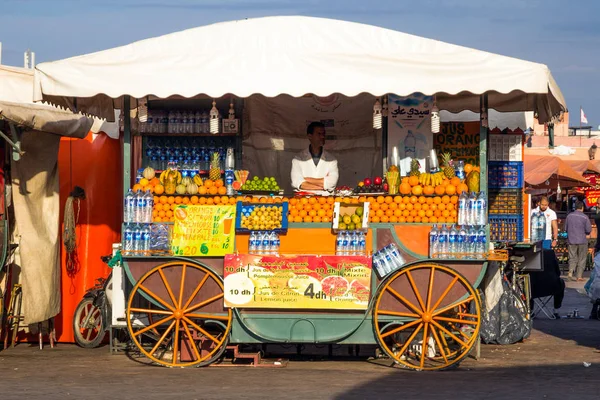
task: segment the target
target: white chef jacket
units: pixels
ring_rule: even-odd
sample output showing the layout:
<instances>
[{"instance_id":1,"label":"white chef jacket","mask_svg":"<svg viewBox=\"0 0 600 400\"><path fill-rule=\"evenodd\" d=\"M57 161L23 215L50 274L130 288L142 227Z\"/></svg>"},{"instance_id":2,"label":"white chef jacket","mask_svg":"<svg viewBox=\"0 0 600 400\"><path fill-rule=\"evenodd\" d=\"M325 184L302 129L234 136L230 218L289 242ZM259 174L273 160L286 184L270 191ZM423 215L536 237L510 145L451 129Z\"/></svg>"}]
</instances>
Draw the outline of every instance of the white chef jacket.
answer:
<instances>
[{"instance_id":1,"label":"white chef jacket","mask_svg":"<svg viewBox=\"0 0 600 400\"><path fill-rule=\"evenodd\" d=\"M335 189L339 176L337 160L327 151L323 150L321 156L316 166L309 150L305 149L294 157L292 161L291 176L291 181L293 189L305 191L299 186L304 182L306 177L319 179L324 177L324 190L331 191Z\"/></svg>"}]
</instances>

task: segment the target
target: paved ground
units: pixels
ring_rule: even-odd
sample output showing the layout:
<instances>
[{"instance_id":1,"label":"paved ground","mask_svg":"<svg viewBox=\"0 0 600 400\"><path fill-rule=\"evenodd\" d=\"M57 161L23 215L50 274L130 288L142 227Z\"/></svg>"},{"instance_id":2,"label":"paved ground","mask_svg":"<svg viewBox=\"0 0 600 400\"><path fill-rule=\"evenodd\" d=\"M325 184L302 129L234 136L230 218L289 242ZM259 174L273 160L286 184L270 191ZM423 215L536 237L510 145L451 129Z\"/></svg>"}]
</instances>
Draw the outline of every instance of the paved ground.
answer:
<instances>
[{"instance_id":1,"label":"paved ground","mask_svg":"<svg viewBox=\"0 0 600 400\"><path fill-rule=\"evenodd\" d=\"M600 399L600 321L582 319L538 320L534 324L535 329L530 339L523 343L509 346L483 346L481 360L468 359L456 370L435 373L407 371L380 363L363 360L317 361L293 361L284 369L233 368L169 369L144 365L121 355L109 355L106 347L90 350L63 344L54 349L46 348L42 351L24 344L0 353L0 399L116 399L258 399L277 397L288 399L378 399L390 398L533 399ZM576 307L587 318L591 305L578 291L584 285L570 282L564 305L560 312L564 314ZM339 354L347 353L348 348L338 349ZM583 362L591 363L590 367L584 367Z\"/></svg>"}]
</instances>

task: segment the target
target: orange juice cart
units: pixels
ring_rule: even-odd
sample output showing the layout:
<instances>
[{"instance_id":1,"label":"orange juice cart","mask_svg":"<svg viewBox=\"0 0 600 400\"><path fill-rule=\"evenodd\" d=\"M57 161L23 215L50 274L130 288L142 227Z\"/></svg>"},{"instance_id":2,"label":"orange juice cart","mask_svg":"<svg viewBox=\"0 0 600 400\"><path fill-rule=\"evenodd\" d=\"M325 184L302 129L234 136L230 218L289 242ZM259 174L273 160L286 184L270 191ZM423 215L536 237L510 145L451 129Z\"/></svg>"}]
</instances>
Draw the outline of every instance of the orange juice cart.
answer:
<instances>
[{"instance_id":1,"label":"orange juice cart","mask_svg":"<svg viewBox=\"0 0 600 400\"><path fill-rule=\"evenodd\" d=\"M484 276L489 258L488 249L476 254L439 251L431 258L430 235L433 225L457 223L459 194L464 191L488 191L488 107L503 111L535 110L542 122L564 110L564 99L545 66L472 50L366 25L307 17L271 17L206 26L97 53L37 66L38 97L82 111L110 118L115 103L123 116L123 191L126 201L134 189L153 191L145 225L123 227L124 321L138 350L155 363L171 367L208 365L220 359L226 350L244 344L377 344L394 362L419 371L453 367L468 355L478 340L482 307L477 289ZM305 146L304 131L309 120L321 120L334 137L340 159L354 150L352 161L340 162L340 186L328 196L289 192L290 148ZM437 107L454 112L469 110L482 114L473 131L440 123ZM362 232L365 242L362 250L339 251L338 233L344 230ZM277 250L258 250L251 239L256 231L278 234ZM427 169L427 156L434 148L445 154L440 170ZM128 239L145 233L150 237L149 248L128 248ZM392 243L392 269L379 268ZM260 169L270 161L274 166L271 179ZM484 226L483 245L489 241L490 227ZM463 167L470 178L454 176ZM230 149L231 163L220 149ZM354 125L358 134L346 141ZM286 129L300 134L284 136ZM363 135L373 139L367 147ZM362 176L375 176L372 183Z\"/></svg>"}]
</instances>

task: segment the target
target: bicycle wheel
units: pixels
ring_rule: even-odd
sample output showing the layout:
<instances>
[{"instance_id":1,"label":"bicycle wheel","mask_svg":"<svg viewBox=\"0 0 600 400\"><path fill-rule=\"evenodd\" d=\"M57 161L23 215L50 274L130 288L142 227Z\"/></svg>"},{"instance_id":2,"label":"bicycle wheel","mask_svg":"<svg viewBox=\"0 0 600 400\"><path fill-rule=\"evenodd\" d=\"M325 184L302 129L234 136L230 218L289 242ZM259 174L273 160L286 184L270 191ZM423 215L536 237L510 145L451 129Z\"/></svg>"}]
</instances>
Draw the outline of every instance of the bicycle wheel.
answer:
<instances>
[{"instance_id":1,"label":"bicycle wheel","mask_svg":"<svg viewBox=\"0 0 600 400\"><path fill-rule=\"evenodd\" d=\"M101 309L94 305L94 298L85 297L78 305L75 311L73 321L73 329L76 342L79 346L86 348L93 348L98 347L103 340L106 334L103 321Z\"/></svg>"}]
</instances>

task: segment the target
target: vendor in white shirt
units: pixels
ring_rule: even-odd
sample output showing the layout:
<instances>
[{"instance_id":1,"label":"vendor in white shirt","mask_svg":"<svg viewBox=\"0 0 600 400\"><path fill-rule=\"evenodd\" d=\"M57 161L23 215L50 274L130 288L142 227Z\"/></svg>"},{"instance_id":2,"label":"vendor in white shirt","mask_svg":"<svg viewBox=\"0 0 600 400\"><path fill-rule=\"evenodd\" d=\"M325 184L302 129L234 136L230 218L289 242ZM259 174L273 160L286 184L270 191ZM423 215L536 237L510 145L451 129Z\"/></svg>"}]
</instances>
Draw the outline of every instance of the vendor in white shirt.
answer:
<instances>
[{"instance_id":1,"label":"vendor in white shirt","mask_svg":"<svg viewBox=\"0 0 600 400\"><path fill-rule=\"evenodd\" d=\"M330 154L324 150L325 138L326 137L325 126L319 122L312 122L307 128L307 136L310 143L309 147L296 155L292 161L291 176L291 182L294 189L298 191L305 191L312 192L316 194L327 194L335 189L339 177L337 160Z\"/></svg>"},{"instance_id":2,"label":"vendor in white shirt","mask_svg":"<svg viewBox=\"0 0 600 400\"><path fill-rule=\"evenodd\" d=\"M535 213L543 213L546 220L545 238L542 243L544 249L551 249L557 245L558 235L558 229L557 214L553 210L549 208L549 202L548 198L544 196L540 199L539 206L531 211L531 216Z\"/></svg>"}]
</instances>

